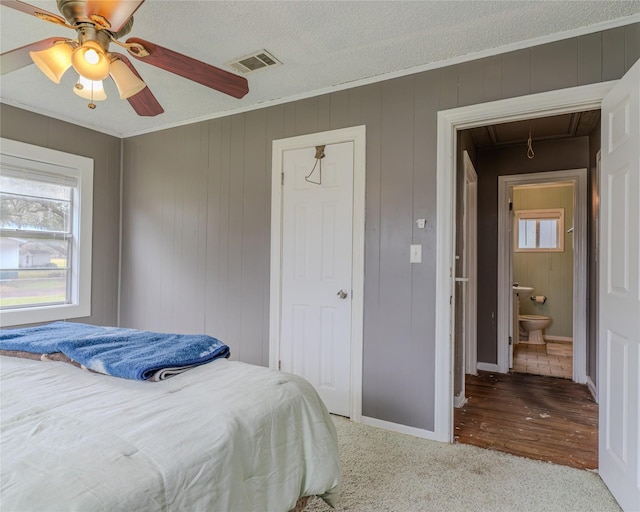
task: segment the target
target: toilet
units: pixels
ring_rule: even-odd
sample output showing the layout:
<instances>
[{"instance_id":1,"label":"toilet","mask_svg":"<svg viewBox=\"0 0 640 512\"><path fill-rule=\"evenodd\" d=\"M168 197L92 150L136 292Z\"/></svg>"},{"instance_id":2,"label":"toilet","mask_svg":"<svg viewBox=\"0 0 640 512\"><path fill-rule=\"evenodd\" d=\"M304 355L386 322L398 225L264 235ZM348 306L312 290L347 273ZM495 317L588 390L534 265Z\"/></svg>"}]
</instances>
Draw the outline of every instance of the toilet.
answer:
<instances>
[{"instance_id":1,"label":"toilet","mask_svg":"<svg viewBox=\"0 0 640 512\"><path fill-rule=\"evenodd\" d=\"M519 315L519 320L520 326L528 335L528 341L523 343L536 344L545 344L543 336L543 330L551 324L551 318L546 316L538 315Z\"/></svg>"}]
</instances>

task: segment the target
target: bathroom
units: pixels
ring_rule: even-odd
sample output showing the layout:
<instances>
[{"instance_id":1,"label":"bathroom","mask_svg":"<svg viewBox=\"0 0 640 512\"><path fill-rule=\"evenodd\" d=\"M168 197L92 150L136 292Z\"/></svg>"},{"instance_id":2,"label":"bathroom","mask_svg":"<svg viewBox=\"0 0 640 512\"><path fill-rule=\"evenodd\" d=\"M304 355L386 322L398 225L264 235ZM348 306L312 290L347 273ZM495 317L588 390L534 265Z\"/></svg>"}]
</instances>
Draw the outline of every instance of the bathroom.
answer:
<instances>
[{"instance_id":1,"label":"bathroom","mask_svg":"<svg viewBox=\"0 0 640 512\"><path fill-rule=\"evenodd\" d=\"M513 371L571 379L573 374L573 326L574 202L574 185L565 181L545 184L514 186L512 199L514 224L513 229L512 275L514 286Z\"/></svg>"}]
</instances>

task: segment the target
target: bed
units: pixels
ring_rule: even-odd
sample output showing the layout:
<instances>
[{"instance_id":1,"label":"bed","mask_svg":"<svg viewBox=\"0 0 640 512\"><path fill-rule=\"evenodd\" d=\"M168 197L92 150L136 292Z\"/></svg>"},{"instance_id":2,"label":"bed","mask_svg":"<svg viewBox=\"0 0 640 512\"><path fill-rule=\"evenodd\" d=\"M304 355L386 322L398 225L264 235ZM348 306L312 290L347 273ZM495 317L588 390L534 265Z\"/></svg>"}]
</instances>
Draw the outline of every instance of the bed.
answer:
<instances>
[{"instance_id":1,"label":"bed","mask_svg":"<svg viewBox=\"0 0 640 512\"><path fill-rule=\"evenodd\" d=\"M333 507L340 488L339 462L335 429L327 410L311 385L299 377L223 358L199 365L163 381L153 382L119 378L83 370L60 361L45 362L0 355L1 391L1 500L3 512L52 511L172 511L285 512L302 503L301 498L318 495Z\"/></svg>"}]
</instances>

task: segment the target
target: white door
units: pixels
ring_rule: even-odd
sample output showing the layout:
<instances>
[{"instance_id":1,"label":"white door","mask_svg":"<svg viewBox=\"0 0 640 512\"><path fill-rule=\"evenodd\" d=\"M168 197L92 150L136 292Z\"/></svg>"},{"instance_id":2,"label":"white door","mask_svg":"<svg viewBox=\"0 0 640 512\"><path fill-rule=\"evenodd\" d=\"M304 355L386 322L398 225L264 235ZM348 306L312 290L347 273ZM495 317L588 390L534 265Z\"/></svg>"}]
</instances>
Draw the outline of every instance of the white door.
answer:
<instances>
[{"instance_id":1,"label":"white door","mask_svg":"<svg viewBox=\"0 0 640 512\"><path fill-rule=\"evenodd\" d=\"M640 511L640 396L640 211L640 65L639 60L602 101L601 200L600 209L601 219L599 347L599 412L599 473L624 511Z\"/></svg>"},{"instance_id":2,"label":"white door","mask_svg":"<svg viewBox=\"0 0 640 512\"><path fill-rule=\"evenodd\" d=\"M476 238L477 226L477 174L467 151L463 151L463 164L465 177L461 200L462 208L462 217L461 221L462 241L461 254L456 255L459 275L455 278L456 284L455 318L457 323L455 331L456 335L456 373L459 373L457 386L458 392L454 400L454 407L462 407L466 401L465 392L465 374L477 374L476 312L477 308L476 282L477 250Z\"/></svg>"},{"instance_id":3,"label":"white door","mask_svg":"<svg viewBox=\"0 0 640 512\"><path fill-rule=\"evenodd\" d=\"M465 150L464 156L465 166L465 197L464 201L465 215L465 275L468 279L465 292L465 309L464 313L465 323L465 367L466 373L475 375L477 371L477 320L476 316L477 308L477 173L468 155Z\"/></svg>"},{"instance_id":4,"label":"white door","mask_svg":"<svg viewBox=\"0 0 640 512\"><path fill-rule=\"evenodd\" d=\"M350 141L326 146L324 150L325 158L316 161L316 147L310 147L285 151L283 157L282 249L281 339L280 350L281 370L304 376L316 389L331 413L350 416L350 399L352 274L354 143Z\"/></svg>"}]
</instances>

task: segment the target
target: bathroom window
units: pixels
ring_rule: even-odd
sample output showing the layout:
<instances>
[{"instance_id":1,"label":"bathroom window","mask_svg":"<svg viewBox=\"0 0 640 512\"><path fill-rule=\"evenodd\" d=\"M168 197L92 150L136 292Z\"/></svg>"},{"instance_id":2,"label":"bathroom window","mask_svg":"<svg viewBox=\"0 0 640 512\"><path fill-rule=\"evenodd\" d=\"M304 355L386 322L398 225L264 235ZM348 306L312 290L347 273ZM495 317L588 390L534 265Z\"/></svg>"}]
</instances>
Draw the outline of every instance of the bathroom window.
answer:
<instances>
[{"instance_id":1,"label":"bathroom window","mask_svg":"<svg viewBox=\"0 0 640 512\"><path fill-rule=\"evenodd\" d=\"M514 250L517 252L564 252L564 208L558 208L556 209L520 210L515 210L514 227Z\"/></svg>"}]
</instances>

